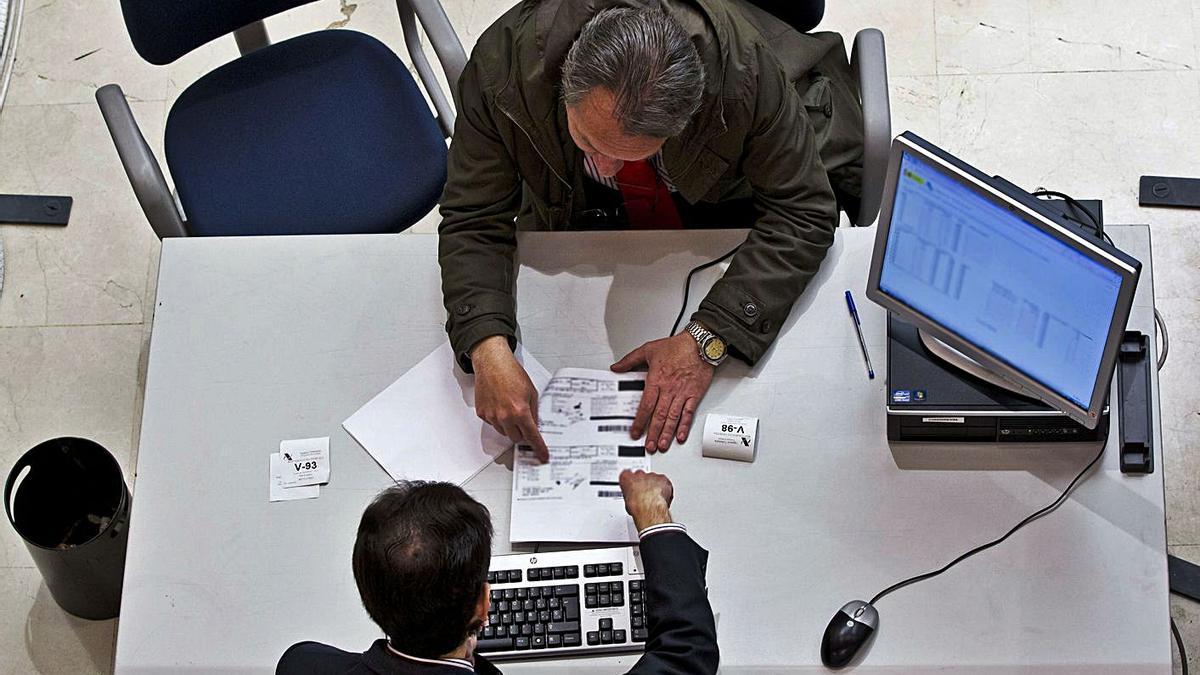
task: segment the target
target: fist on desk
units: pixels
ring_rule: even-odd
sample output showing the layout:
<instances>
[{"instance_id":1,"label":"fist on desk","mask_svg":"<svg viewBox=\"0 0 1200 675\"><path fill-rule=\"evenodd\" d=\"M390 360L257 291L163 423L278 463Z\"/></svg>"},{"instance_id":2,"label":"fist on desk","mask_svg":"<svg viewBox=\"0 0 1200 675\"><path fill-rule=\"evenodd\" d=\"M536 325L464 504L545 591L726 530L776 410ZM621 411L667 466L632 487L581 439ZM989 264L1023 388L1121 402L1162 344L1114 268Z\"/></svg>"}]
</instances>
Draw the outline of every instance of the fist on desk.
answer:
<instances>
[{"instance_id":1,"label":"fist on desk","mask_svg":"<svg viewBox=\"0 0 1200 675\"><path fill-rule=\"evenodd\" d=\"M623 494L626 510L633 519L639 531L655 525L671 522L669 507L673 499L673 485L667 477L661 474L639 470L635 471L627 469L619 475L619 481Z\"/></svg>"}]
</instances>

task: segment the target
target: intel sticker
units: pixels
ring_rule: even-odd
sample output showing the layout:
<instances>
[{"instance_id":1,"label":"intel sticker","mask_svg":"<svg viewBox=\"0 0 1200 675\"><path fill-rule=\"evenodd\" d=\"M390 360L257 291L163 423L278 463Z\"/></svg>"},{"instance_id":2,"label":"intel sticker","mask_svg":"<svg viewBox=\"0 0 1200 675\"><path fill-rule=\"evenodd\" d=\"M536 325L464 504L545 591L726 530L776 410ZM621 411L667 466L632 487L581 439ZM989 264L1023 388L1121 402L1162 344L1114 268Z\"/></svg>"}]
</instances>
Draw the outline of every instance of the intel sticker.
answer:
<instances>
[{"instance_id":1,"label":"intel sticker","mask_svg":"<svg viewBox=\"0 0 1200 675\"><path fill-rule=\"evenodd\" d=\"M912 394L911 390L894 390L891 398L893 403L907 403L912 401Z\"/></svg>"}]
</instances>

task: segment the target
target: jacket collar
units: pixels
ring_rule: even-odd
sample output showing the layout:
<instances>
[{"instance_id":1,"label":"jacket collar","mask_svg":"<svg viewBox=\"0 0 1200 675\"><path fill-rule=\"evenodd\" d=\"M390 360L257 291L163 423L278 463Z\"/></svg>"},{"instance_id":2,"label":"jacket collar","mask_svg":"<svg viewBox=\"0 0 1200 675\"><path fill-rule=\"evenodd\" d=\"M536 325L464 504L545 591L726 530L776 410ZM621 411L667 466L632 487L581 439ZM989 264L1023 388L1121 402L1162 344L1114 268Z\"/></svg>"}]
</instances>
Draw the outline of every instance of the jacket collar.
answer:
<instances>
[{"instance_id":1,"label":"jacket collar","mask_svg":"<svg viewBox=\"0 0 1200 675\"><path fill-rule=\"evenodd\" d=\"M364 655L365 663L374 671L381 674L428 675L466 675L467 673L494 674L499 672L491 663L479 656L475 656L475 663L462 659L431 659L407 655L391 647L386 639L378 639Z\"/></svg>"}]
</instances>

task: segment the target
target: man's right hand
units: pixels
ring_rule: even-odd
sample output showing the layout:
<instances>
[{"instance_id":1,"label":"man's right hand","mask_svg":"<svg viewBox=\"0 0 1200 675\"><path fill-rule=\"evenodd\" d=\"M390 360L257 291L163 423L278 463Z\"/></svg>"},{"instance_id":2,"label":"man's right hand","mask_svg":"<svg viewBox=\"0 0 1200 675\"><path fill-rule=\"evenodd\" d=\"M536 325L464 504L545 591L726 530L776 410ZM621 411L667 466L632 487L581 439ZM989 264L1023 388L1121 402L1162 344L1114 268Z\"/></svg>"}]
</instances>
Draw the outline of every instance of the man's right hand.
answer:
<instances>
[{"instance_id":1,"label":"man's right hand","mask_svg":"<svg viewBox=\"0 0 1200 675\"><path fill-rule=\"evenodd\" d=\"M669 507L673 499L673 485L665 475L639 470L635 471L627 469L619 475L619 482L623 493L626 510L633 519L639 532L651 526L672 522Z\"/></svg>"},{"instance_id":2,"label":"man's right hand","mask_svg":"<svg viewBox=\"0 0 1200 675\"><path fill-rule=\"evenodd\" d=\"M528 375L511 350L506 337L498 335L482 339L471 350L470 357L476 377L475 396L476 412L478 416L515 443L530 445L539 459L544 462L549 460L549 451L537 427L538 393Z\"/></svg>"}]
</instances>

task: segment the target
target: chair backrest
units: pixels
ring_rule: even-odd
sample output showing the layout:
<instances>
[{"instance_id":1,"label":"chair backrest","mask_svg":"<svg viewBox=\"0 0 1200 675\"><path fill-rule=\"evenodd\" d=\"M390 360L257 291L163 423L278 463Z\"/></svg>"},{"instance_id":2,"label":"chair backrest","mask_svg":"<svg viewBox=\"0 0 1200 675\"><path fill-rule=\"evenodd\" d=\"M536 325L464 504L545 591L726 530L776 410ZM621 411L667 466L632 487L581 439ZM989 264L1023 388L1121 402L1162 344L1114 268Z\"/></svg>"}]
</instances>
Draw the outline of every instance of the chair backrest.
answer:
<instances>
[{"instance_id":1,"label":"chair backrest","mask_svg":"<svg viewBox=\"0 0 1200 675\"><path fill-rule=\"evenodd\" d=\"M809 32L818 25L823 17L825 6L825 0L746 0L787 23L797 30L803 33Z\"/></svg>"},{"instance_id":2,"label":"chair backrest","mask_svg":"<svg viewBox=\"0 0 1200 675\"><path fill-rule=\"evenodd\" d=\"M136 51L148 62L158 65L168 64L204 44L252 23L300 5L308 4L315 0L120 0L125 23Z\"/></svg>"}]
</instances>

